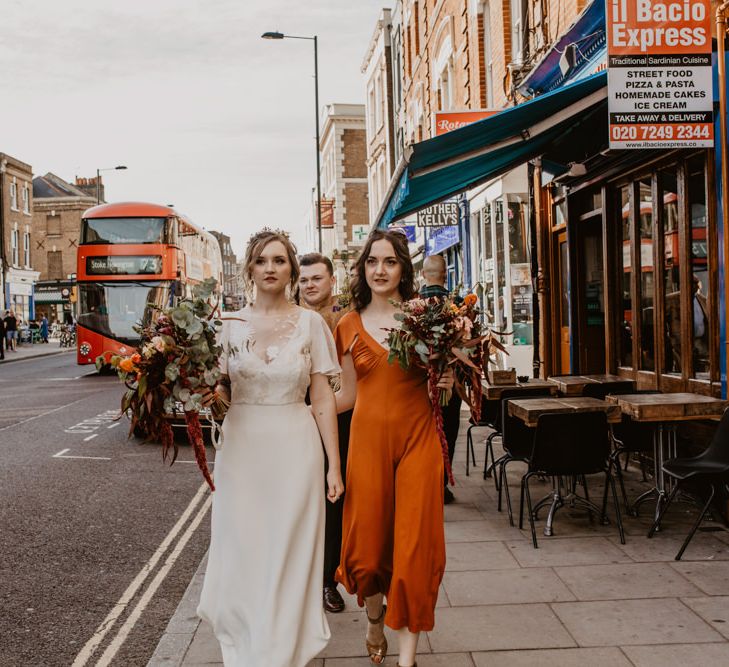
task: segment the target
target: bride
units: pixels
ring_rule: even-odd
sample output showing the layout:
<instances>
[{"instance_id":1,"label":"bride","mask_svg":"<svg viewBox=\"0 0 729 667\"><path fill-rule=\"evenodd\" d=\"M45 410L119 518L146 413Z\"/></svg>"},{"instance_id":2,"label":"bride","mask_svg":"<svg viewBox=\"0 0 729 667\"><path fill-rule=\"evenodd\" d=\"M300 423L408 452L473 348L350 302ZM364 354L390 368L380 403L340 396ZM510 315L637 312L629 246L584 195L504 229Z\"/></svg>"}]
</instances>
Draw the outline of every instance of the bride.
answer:
<instances>
[{"instance_id":1,"label":"bride","mask_svg":"<svg viewBox=\"0 0 729 667\"><path fill-rule=\"evenodd\" d=\"M326 484L327 501L336 502L344 490L340 472L335 400L327 378L340 372L334 340L322 316L291 304L286 293L298 283L299 269L294 246L283 232L265 229L250 238L243 267L247 281L255 286L255 302L225 320L221 336L224 353L220 366L230 384L230 407L223 424L223 445L216 458L211 541L208 564L198 614L211 624L221 647L225 667L304 667L328 642L330 635L321 600L325 516L323 442L329 462ZM303 401L309 387L311 410Z\"/></svg>"}]
</instances>

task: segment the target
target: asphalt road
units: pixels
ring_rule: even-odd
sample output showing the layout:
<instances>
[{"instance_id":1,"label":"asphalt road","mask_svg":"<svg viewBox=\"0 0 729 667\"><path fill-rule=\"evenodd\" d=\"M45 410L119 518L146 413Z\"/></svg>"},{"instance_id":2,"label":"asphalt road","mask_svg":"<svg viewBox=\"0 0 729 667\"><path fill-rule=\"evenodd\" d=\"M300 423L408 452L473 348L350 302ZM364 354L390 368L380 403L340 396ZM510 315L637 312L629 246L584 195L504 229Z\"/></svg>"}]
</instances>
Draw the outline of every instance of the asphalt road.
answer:
<instances>
[{"instance_id":1,"label":"asphalt road","mask_svg":"<svg viewBox=\"0 0 729 667\"><path fill-rule=\"evenodd\" d=\"M162 464L159 446L127 438L128 420L114 421L123 387L115 377L99 377L91 367L77 367L73 353L0 365L0 666L106 665L145 666L206 550L209 539L209 513L203 507L210 493L200 491L202 479L187 446L181 449L179 461L171 468ZM203 515L198 527L189 525L196 515ZM186 531L190 540L183 545Z\"/></svg>"}]
</instances>

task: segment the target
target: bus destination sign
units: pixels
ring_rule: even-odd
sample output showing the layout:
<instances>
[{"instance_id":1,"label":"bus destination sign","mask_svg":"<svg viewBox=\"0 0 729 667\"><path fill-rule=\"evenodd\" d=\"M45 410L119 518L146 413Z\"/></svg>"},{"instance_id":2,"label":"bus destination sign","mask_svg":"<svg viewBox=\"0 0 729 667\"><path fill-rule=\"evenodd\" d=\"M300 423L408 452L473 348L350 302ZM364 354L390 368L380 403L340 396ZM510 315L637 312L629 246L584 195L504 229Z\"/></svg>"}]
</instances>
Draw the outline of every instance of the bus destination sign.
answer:
<instances>
[{"instance_id":1,"label":"bus destination sign","mask_svg":"<svg viewBox=\"0 0 729 667\"><path fill-rule=\"evenodd\" d=\"M162 257L158 255L154 256L91 256L86 258L86 271L88 275L141 275L160 274L162 271Z\"/></svg>"}]
</instances>

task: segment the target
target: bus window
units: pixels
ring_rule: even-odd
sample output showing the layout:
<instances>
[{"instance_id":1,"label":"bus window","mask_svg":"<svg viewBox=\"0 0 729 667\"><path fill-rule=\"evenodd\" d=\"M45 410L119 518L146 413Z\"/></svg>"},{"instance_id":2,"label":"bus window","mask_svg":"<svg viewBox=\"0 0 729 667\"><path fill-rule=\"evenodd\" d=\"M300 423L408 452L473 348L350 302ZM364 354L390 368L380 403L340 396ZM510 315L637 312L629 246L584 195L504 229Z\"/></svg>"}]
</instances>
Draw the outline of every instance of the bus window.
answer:
<instances>
[{"instance_id":1,"label":"bus window","mask_svg":"<svg viewBox=\"0 0 729 667\"><path fill-rule=\"evenodd\" d=\"M89 218L82 221L81 234L81 244L156 244L166 242L165 234L166 218Z\"/></svg>"},{"instance_id":2,"label":"bus window","mask_svg":"<svg viewBox=\"0 0 729 667\"><path fill-rule=\"evenodd\" d=\"M133 328L141 322L144 326L150 323L153 313L170 305L171 295L171 286L168 281L145 283L79 283L79 307L78 324L95 332L133 346L139 342L140 336Z\"/></svg>"}]
</instances>

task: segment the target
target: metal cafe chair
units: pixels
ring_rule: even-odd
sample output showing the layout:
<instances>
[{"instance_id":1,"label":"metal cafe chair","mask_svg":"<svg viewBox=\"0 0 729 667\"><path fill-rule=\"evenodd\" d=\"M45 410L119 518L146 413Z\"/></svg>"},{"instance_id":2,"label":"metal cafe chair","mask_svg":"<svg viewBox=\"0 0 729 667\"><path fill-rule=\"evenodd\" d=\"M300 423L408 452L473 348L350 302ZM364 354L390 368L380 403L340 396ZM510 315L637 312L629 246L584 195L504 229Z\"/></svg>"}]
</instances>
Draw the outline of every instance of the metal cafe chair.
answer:
<instances>
[{"instance_id":1,"label":"metal cafe chair","mask_svg":"<svg viewBox=\"0 0 729 667\"><path fill-rule=\"evenodd\" d=\"M706 499L702 506L699 502L701 510L677 554L674 560L680 560L687 547L710 508L718 487L729 485L729 408L722 416L719 426L706 450L697 456L672 458L664 462L663 471L675 480L673 487L666 501L661 508L658 516L649 531L648 535L650 539L659 528L664 516L680 489L686 490L687 486L691 485L696 489L702 489L706 494ZM723 517L726 526L728 517Z\"/></svg>"},{"instance_id":2,"label":"metal cafe chair","mask_svg":"<svg viewBox=\"0 0 729 667\"><path fill-rule=\"evenodd\" d=\"M508 400L519 398L532 398L549 397L551 394L549 387L538 387L526 389L508 389L503 391L499 400L499 407L497 413L497 418L493 426L494 430L487 439L487 445L484 468L484 480L488 477L492 470L494 471L493 477L496 491L499 491L499 477L495 472L497 468L500 464L500 459L496 461L493 449L493 439L497 437L502 438L504 407ZM488 463L489 452L490 453L492 462L489 467Z\"/></svg>"},{"instance_id":3,"label":"metal cafe chair","mask_svg":"<svg viewBox=\"0 0 729 667\"><path fill-rule=\"evenodd\" d=\"M550 505L544 534L551 535L552 523L556 510L568 501L573 505L587 510L591 518L594 512L601 516L603 523L607 522L607 503L608 485L612 493L620 542L625 544L625 537L617 494L609 460L611 445L606 414L602 410L582 413L554 414L544 414L538 419L527 473L522 477L521 488L519 528L523 528L524 499L526 503L534 548L538 548L535 526L535 520L540 509ZM531 478L538 475L551 476L554 481L554 491L533 507L529 485ZM585 476L600 473L605 474L605 486L602 508L598 508L589 498ZM567 499L562 496L561 478L581 479L586 497L577 496L575 482Z\"/></svg>"},{"instance_id":4,"label":"metal cafe chair","mask_svg":"<svg viewBox=\"0 0 729 667\"><path fill-rule=\"evenodd\" d=\"M466 436L467 451L466 454L466 475L470 476L470 464L476 467L476 461L474 444L472 431L476 428L486 427L495 429L496 417L500 401L487 399L482 395L481 408L481 418L477 422L470 418ZM487 455L490 442L487 438Z\"/></svg>"}]
</instances>

